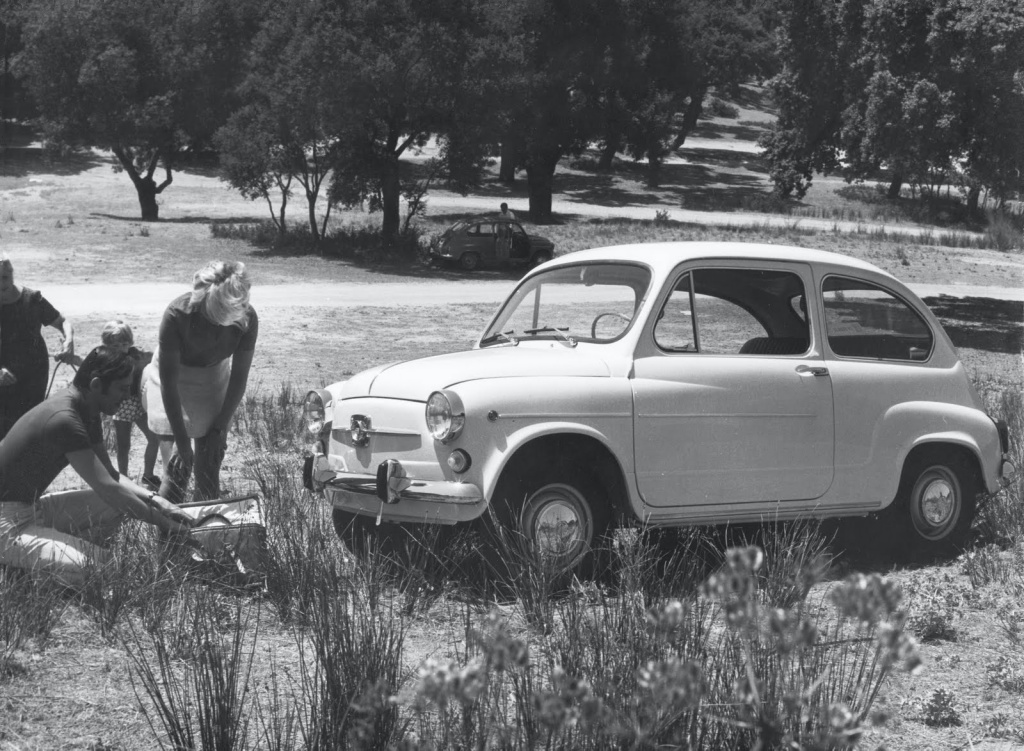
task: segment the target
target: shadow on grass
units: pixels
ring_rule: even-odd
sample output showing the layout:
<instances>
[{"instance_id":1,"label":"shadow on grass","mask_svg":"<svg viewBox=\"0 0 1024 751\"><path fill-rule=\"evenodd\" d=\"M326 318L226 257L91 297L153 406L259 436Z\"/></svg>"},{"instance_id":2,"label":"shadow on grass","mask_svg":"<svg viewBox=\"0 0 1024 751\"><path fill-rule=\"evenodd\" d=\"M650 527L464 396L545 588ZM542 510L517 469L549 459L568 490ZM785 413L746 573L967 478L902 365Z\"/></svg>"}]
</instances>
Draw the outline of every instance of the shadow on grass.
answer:
<instances>
[{"instance_id":1,"label":"shadow on grass","mask_svg":"<svg viewBox=\"0 0 1024 751\"><path fill-rule=\"evenodd\" d=\"M976 297L959 298L942 295L938 297L925 298L925 302L940 321L955 346L1005 354L1019 354L1024 343L1024 302L999 300Z\"/></svg>"},{"instance_id":2,"label":"shadow on grass","mask_svg":"<svg viewBox=\"0 0 1024 751\"><path fill-rule=\"evenodd\" d=\"M109 164L110 160L99 156L91 152L79 152L62 157L58 159L48 154L38 146L0 148L0 175L10 177L25 177L35 174L43 174L65 176L74 176L104 164Z\"/></svg>"},{"instance_id":3,"label":"shadow on grass","mask_svg":"<svg viewBox=\"0 0 1024 751\"><path fill-rule=\"evenodd\" d=\"M729 138L733 140L755 142L763 135L769 131L766 123L740 120L732 122L708 121L699 123L691 133L691 137L713 140Z\"/></svg>"},{"instance_id":4,"label":"shadow on grass","mask_svg":"<svg viewBox=\"0 0 1024 751\"><path fill-rule=\"evenodd\" d=\"M255 224L262 221L262 217L250 216L222 217L188 216L161 218L154 223L177 224ZM90 216L118 221L122 221L136 223L144 221L137 215L128 216L116 215L98 212L91 212Z\"/></svg>"}]
</instances>

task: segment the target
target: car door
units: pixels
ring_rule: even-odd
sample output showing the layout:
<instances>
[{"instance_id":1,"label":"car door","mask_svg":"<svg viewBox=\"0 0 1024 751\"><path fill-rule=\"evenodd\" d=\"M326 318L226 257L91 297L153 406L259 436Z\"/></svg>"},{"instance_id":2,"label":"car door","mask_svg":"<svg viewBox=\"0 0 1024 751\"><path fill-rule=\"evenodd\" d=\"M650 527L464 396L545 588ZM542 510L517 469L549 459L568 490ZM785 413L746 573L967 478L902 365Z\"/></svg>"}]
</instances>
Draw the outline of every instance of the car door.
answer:
<instances>
[{"instance_id":1,"label":"car door","mask_svg":"<svg viewBox=\"0 0 1024 751\"><path fill-rule=\"evenodd\" d=\"M495 259L495 232L494 223L489 221L475 224L467 231L468 246L467 250L478 254L483 261L493 263Z\"/></svg>"},{"instance_id":2,"label":"car door","mask_svg":"<svg viewBox=\"0 0 1024 751\"><path fill-rule=\"evenodd\" d=\"M687 269L675 278L658 314L643 335L635 357L633 375L635 466L638 489L645 503L653 507L685 507L696 511L702 506L732 504L737 512L750 509L750 504L799 503L819 498L829 489L833 474L834 428L831 383L813 323L808 317L804 294L813 288L810 268L802 264L777 264Z\"/></svg>"}]
</instances>

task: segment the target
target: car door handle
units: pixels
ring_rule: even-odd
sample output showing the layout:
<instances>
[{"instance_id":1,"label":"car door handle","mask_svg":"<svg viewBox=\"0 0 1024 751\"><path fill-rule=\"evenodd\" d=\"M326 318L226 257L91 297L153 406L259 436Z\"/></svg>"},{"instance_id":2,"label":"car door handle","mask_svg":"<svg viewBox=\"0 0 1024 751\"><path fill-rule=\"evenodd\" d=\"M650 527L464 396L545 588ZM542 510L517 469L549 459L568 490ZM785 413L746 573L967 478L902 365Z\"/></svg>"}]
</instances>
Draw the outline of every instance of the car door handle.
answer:
<instances>
[{"instance_id":1,"label":"car door handle","mask_svg":"<svg viewBox=\"0 0 1024 751\"><path fill-rule=\"evenodd\" d=\"M817 366L799 365L796 369L797 373L802 375L823 376L829 376L829 371L827 367Z\"/></svg>"}]
</instances>

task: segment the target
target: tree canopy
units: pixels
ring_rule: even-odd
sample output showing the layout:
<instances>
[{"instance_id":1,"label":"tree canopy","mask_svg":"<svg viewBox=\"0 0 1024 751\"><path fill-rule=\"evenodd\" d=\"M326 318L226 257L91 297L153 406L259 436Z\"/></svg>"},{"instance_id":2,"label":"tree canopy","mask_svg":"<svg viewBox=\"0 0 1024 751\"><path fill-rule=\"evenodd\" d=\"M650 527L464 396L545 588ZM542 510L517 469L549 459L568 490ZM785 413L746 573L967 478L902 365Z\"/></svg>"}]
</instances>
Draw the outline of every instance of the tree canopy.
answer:
<instances>
[{"instance_id":1,"label":"tree canopy","mask_svg":"<svg viewBox=\"0 0 1024 751\"><path fill-rule=\"evenodd\" d=\"M1024 188L1024 148L1021 137L1024 108L1024 6L1015 0L782 0L780 4L780 55L782 68L771 84L780 110L776 128L764 141L771 174L779 194L803 196L815 171L841 171L852 180L889 172L891 197L905 181L929 193L945 183L959 186L968 196L969 205L975 206L982 187L1004 198Z\"/></svg>"},{"instance_id":2,"label":"tree canopy","mask_svg":"<svg viewBox=\"0 0 1024 751\"><path fill-rule=\"evenodd\" d=\"M205 147L234 105L233 91L237 84L247 37L255 29L256 6L223 0L153 0L141 4L129 0L29 0L24 11L24 49L18 62L19 72L38 106L44 141L52 148L87 146L110 149L137 189L143 220L158 219L157 195L172 183L175 160L184 152ZM162 166L165 178L158 184L154 174Z\"/></svg>"}]
</instances>

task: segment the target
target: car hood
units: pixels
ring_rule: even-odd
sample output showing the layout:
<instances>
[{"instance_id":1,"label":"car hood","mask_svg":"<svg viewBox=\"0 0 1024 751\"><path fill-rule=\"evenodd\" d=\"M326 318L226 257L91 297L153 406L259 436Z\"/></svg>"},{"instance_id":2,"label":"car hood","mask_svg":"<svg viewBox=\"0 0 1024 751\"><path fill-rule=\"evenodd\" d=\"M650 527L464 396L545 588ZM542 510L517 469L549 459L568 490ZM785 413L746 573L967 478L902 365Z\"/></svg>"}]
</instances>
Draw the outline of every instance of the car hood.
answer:
<instances>
[{"instance_id":1,"label":"car hood","mask_svg":"<svg viewBox=\"0 0 1024 751\"><path fill-rule=\"evenodd\" d=\"M554 243L548 239L540 236L530 235L527 237L529 237L531 248L538 249L542 248L547 249L551 249L554 247Z\"/></svg>"},{"instance_id":2,"label":"car hood","mask_svg":"<svg viewBox=\"0 0 1024 751\"><path fill-rule=\"evenodd\" d=\"M515 346L503 345L419 359L380 367L357 374L343 385L343 398L370 396L426 401L431 392L470 380L513 377L546 376L606 377L610 375L608 364L602 359L592 354L572 348L559 342L550 348L545 341L542 346Z\"/></svg>"}]
</instances>

